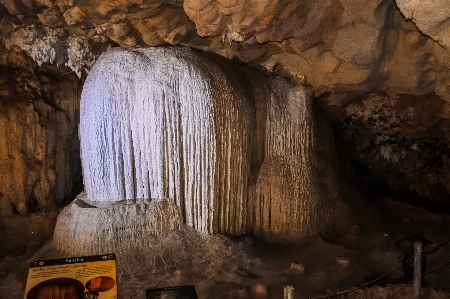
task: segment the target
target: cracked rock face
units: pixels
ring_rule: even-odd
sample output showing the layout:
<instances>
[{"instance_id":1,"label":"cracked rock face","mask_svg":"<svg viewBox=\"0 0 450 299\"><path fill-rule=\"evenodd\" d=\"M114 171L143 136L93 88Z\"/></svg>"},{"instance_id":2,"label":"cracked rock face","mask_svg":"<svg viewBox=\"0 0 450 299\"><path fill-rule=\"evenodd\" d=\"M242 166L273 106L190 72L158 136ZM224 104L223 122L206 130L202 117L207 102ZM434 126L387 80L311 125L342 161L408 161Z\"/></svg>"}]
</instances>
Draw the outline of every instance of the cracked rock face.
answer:
<instances>
[{"instance_id":1,"label":"cracked rock face","mask_svg":"<svg viewBox=\"0 0 450 299\"><path fill-rule=\"evenodd\" d=\"M433 39L446 49L450 49L450 7L447 1L443 0L433 1L432 2L420 0L395 0L400 10L406 19L410 19L415 23L419 30Z\"/></svg>"},{"instance_id":2,"label":"cracked rock face","mask_svg":"<svg viewBox=\"0 0 450 299\"><path fill-rule=\"evenodd\" d=\"M16 0L0 2L1 29L0 34L6 46L16 45L27 51L36 60L68 64L78 75L89 70L100 53L110 46L123 45L142 47L166 44L180 44L218 53L229 58L235 57L246 62L252 62L270 71L287 76L298 82L311 84L319 94L329 91L337 93L334 100L337 104L343 101L341 92L362 93L377 89L391 89L395 92L404 92L406 80L409 93L422 94L433 91L449 102L449 53L445 48L448 28L445 24L448 9L443 1L436 1L431 4L424 1L396 1L401 13L393 1L385 0L368 0L362 7L359 1L320 0L286 1L219 1L199 0L177 1L59 1L53 4L43 1L31 2ZM419 80L413 79L424 74L426 78Z\"/></svg>"}]
</instances>

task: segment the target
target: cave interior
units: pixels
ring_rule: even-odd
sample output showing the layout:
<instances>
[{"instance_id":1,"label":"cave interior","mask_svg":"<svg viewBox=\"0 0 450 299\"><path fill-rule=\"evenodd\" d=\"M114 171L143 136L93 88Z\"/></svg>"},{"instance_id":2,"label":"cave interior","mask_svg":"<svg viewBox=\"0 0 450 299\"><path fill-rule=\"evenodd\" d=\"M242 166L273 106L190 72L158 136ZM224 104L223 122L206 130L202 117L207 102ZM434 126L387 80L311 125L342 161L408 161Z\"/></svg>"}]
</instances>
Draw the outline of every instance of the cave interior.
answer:
<instances>
[{"instance_id":1,"label":"cave interior","mask_svg":"<svg viewBox=\"0 0 450 299\"><path fill-rule=\"evenodd\" d=\"M450 236L450 10L447 0L346 0L277 0L273 1L151 0L116 1L82 0L0 0L0 298L27 298L25 292L28 271L31 260L116 253L118 298L145 298L145 289L194 284L198 298L411 298L414 290L406 274L404 251L399 249L398 241L418 234L439 249L427 254L421 293L426 298L450 298L450 248L446 246ZM293 286L292 297L285 295L287 286Z\"/></svg>"}]
</instances>

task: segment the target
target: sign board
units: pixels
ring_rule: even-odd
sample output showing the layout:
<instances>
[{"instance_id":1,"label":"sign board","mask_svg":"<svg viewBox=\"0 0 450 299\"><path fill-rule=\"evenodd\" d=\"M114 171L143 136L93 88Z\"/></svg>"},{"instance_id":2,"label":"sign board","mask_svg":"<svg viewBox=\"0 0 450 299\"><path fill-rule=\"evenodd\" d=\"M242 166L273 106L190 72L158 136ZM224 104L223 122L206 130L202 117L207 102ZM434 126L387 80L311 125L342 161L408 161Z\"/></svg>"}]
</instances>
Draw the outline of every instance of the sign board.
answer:
<instances>
[{"instance_id":1,"label":"sign board","mask_svg":"<svg viewBox=\"0 0 450 299\"><path fill-rule=\"evenodd\" d=\"M77 299L117 299L116 270L116 259L114 254L104 254L106 255L87 256L45 260L31 261L25 292L24 299L41 299L54 298Z\"/></svg>"}]
</instances>

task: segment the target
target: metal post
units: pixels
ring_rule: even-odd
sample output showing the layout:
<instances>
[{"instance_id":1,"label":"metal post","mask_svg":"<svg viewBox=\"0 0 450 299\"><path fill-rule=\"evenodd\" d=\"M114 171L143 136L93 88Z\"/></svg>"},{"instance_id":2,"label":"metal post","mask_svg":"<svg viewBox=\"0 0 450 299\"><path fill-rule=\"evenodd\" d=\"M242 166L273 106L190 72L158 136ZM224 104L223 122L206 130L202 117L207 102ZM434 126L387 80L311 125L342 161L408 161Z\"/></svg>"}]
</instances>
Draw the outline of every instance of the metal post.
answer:
<instances>
[{"instance_id":1,"label":"metal post","mask_svg":"<svg viewBox=\"0 0 450 299\"><path fill-rule=\"evenodd\" d=\"M422 270L422 252L423 246L422 242L416 241L414 244L414 270L413 283L414 295L414 299L420 299L421 297L421 292Z\"/></svg>"},{"instance_id":2,"label":"metal post","mask_svg":"<svg viewBox=\"0 0 450 299\"><path fill-rule=\"evenodd\" d=\"M284 289L284 297L282 298L287 299L294 299L294 288L291 286L285 286Z\"/></svg>"}]
</instances>

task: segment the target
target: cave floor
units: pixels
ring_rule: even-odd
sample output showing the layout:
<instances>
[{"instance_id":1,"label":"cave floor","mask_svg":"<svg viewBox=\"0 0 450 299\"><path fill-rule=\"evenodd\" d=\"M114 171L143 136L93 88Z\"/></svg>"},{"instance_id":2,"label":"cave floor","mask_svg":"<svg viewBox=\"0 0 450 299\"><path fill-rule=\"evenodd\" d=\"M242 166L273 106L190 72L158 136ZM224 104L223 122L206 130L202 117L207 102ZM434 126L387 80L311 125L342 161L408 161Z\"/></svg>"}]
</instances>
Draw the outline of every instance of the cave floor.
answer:
<instances>
[{"instance_id":1,"label":"cave floor","mask_svg":"<svg viewBox=\"0 0 450 299\"><path fill-rule=\"evenodd\" d=\"M324 231L320 235L307 237L288 244L269 242L253 236L235 237L224 236L200 237L189 231L172 235L167 243L178 247L177 240L181 239L195 242L195 246L183 244L184 256L191 260L156 274L142 262L135 264L129 260L118 264L118 298L145 298L145 288L195 284L199 299L252 298L283 298L284 286L294 286L294 298L412 298L412 285L406 285L402 266L403 254L393 243L410 235L420 234L435 244L441 244L450 239L450 219L448 215L436 214L405 204L385 199L374 202L374 208L382 211L383 217L375 227L362 227L356 223L346 233L336 233L332 231ZM60 255L52 248L51 240L44 244L44 238L55 222L56 215L42 215L1 222L2 236L0 254L4 254L0 262L0 298L23 299L29 264L32 259ZM450 261L450 244L446 243L436 252L428 255L425 273L431 272L424 277L423 298L450 298L450 265L437 269ZM212 250L206 253L197 243L205 241ZM340 296L331 296L358 286L364 287ZM368 283L397 268L393 273L373 283Z\"/></svg>"}]
</instances>

